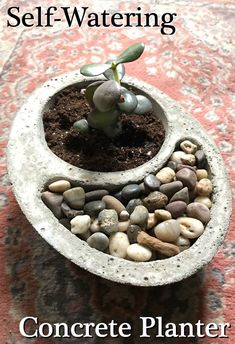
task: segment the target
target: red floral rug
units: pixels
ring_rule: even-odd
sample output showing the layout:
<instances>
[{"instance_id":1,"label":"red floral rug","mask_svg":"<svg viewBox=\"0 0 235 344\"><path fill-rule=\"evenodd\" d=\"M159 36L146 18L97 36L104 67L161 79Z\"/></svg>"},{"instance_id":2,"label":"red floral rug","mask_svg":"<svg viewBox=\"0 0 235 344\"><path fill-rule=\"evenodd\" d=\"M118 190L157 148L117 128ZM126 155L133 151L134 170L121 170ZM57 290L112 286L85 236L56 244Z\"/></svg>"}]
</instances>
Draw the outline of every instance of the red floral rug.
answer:
<instances>
[{"instance_id":1,"label":"red floral rug","mask_svg":"<svg viewBox=\"0 0 235 344\"><path fill-rule=\"evenodd\" d=\"M224 243L211 263L197 275L176 284L164 287L150 288L141 288L119 285L94 276L74 265L58 253L43 240L27 221L17 205L7 176L6 163L6 147L10 126L16 112L34 89L48 79L62 73L77 70L84 63L105 61L133 42L142 41L146 44L146 50L140 61L127 65L127 73L144 80L157 87L179 102L190 114L199 120L216 142L224 158L232 185L235 186L234 129L234 115L232 105L234 98L234 52L233 48L235 4L228 1L178 1L173 2L165 0L150 6L148 0L141 1L142 11L159 13L172 12L178 13L175 20L176 32L174 36L163 36L157 28L138 27L134 28L79 28L75 26L68 28L65 22L57 23L52 28L28 27L6 28L7 10L10 6L16 6L14 1L2 0L1 5L0 62L1 72L0 87L1 91L0 104L1 109L0 122L0 226L0 344L49 343L125 343L134 344L145 343L204 344L235 343L235 337L235 239L234 216L231 222L230 230ZM109 322L113 319L118 323L129 322L133 329L131 338L81 338L26 339L20 335L18 327L21 319L29 315L38 317L39 321L52 323L63 322L70 324L77 322ZM207 338L156 339L152 330L150 339L139 338L140 330L139 316L162 316L165 322L188 322L195 323L199 319L206 323L230 322L232 326L228 333L229 339ZM106 10L115 12L136 10L137 6L135 1L89 1L84 4L94 11ZM22 13L33 10L39 3L34 0L29 2L18 0L17 3ZM52 5L50 1L45 0L40 3L45 8ZM78 6L78 1L71 0L69 6ZM56 7L65 6L63 1L57 1Z\"/></svg>"}]
</instances>

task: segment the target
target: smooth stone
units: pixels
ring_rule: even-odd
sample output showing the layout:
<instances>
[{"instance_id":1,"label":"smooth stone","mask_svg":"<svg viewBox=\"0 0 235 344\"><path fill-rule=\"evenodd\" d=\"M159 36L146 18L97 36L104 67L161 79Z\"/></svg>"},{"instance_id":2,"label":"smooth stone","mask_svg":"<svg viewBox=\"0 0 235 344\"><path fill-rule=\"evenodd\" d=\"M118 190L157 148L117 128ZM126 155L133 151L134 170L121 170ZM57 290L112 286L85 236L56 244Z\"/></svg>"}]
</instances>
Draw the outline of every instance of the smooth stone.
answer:
<instances>
[{"instance_id":1,"label":"smooth stone","mask_svg":"<svg viewBox=\"0 0 235 344\"><path fill-rule=\"evenodd\" d=\"M143 199L143 203L150 212L154 212L154 210L161 208L162 208L166 205L168 201L168 197L164 194L158 191L151 192L148 196Z\"/></svg>"},{"instance_id":2,"label":"smooth stone","mask_svg":"<svg viewBox=\"0 0 235 344\"><path fill-rule=\"evenodd\" d=\"M76 209L81 209L84 207L85 201L85 193L83 188L79 187L75 187L64 192L63 194L64 200L71 208Z\"/></svg>"},{"instance_id":3,"label":"smooth stone","mask_svg":"<svg viewBox=\"0 0 235 344\"><path fill-rule=\"evenodd\" d=\"M121 232L126 232L128 227L129 227L130 223L130 220L126 220L128 221L122 221L118 223L118 231Z\"/></svg>"},{"instance_id":4,"label":"smooth stone","mask_svg":"<svg viewBox=\"0 0 235 344\"><path fill-rule=\"evenodd\" d=\"M186 156L182 158L182 163L187 165L194 166L196 162L196 160L195 155L191 154L186 154Z\"/></svg>"},{"instance_id":5,"label":"smooth stone","mask_svg":"<svg viewBox=\"0 0 235 344\"><path fill-rule=\"evenodd\" d=\"M89 215L94 218L95 217L97 217L100 212L105 209L105 202L98 200L96 201L92 201L85 204L84 209L84 213Z\"/></svg>"},{"instance_id":6,"label":"smooth stone","mask_svg":"<svg viewBox=\"0 0 235 344\"><path fill-rule=\"evenodd\" d=\"M173 181L175 176L175 171L169 167L166 167L162 168L156 175L156 177L161 183L166 184L164 183L169 183Z\"/></svg>"},{"instance_id":7,"label":"smooth stone","mask_svg":"<svg viewBox=\"0 0 235 344\"><path fill-rule=\"evenodd\" d=\"M80 239L81 238L83 240L87 241L87 240L92 234L92 232L88 229L87 231L78 235Z\"/></svg>"},{"instance_id":8,"label":"smooth stone","mask_svg":"<svg viewBox=\"0 0 235 344\"><path fill-rule=\"evenodd\" d=\"M210 209L212 205L212 202L209 197L205 196L197 196L194 200L194 202L197 202L203 204L209 208L207 209Z\"/></svg>"},{"instance_id":9,"label":"smooth stone","mask_svg":"<svg viewBox=\"0 0 235 344\"><path fill-rule=\"evenodd\" d=\"M185 153L189 154L193 154L195 153L197 149L197 145L196 145L189 140L184 140L184 141L180 143L180 147Z\"/></svg>"},{"instance_id":10,"label":"smooth stone","mask_svg":"<svg viewBox=\"0 0 235 344\"><path fill-rule=\"evenodd\" d=\"M183 187L183 183L180 181L172 181L174 182L163 184L161 185L159 191L163 193L170 199L176 192L180 191Z\"/></svg>"},{"instance_id":11,"label":"smooth stone","mask_svg":"<svg viewBox=\"0 0 235 344\"><path fill-rule=\"evenodd\" d=\"M138 225L129 225L127 229L127 233L130 243L136 243L137 241L137 237L138 233L142 230L141 229Z\"/></svg>"},{"instance_id":12,"label":"smooth stone","mask_svg":"<svg viewBox=\"0 0 235 344\"><path fill-rule=\"evenodd\" d=\"M151 191L155 191L159 190L160 184L161 184L159 180L157 179L155 175L151 174L147 175L144 179L144 184L146 187L147 188Z\"/></svg>"},{"instance_id":13,"label":"smooth stone","mask_svg":"<svg viewBox=\"0 0 235 344\"><path fill-rule=\"evenodd\" d=\"M204 150L197 150L195 154L197 167L200 169L201 169L205 168L207 164L207 160L205 155L203 151Z\"/></svg>"},{"instance_id":14,"label":"smooth stone","mask_svg":"<svg viewBox=\"0 0 235 344\"><path fill-rule=\"evenodd\" d=\"M209 179L205 178L199 180L197 184L196 183L195 192L200 196L209 196L212 192L213 187L211 181Z\"/></svg>"},{"instance_id":15,"label":"smooth stone","mask_svg":"<svg viewBox=\"0 0 235 344\"><path fill-rule=\"evenodd\" d=\"M168 167L175 171L176 171L177 163L173 161L168 161L167 166Z\"/></svg>"},{"instance_id":16,"label":"smooth stone","mask_svg":"<svg viewBox=\"0 0 235 344\"><path fill-rule=\"evenodd\" d=\"M145 182L143 182L139 184L141 195L148 195L149 191L149 190L144 183Z\"/></svg>"},{"instance_id":17,"label":"smooth stone","mask_svg":"<svg viewBox=\"0 0 235 344\"><path fill-rule=\"evenodd\" d=\"M69 220L70 220L75 217L79 215L83 215L84 213L84 211L82 210L78 210L70 208L65 202L62 202L61 207L62 211Z\"/></svg>"},{"instance_id":18,"label":"smooth stone","mask_svg":"<svg viewBox=\"0 0 235 344\"><path fill-rule=\"evenodd\" d=\"M100 232L101 231L100 226L98 222L98 219L97 218L91 223L90 230L92 233Z\"/></svg>"},{"instance_id":19,"label":"smooth stone","mask_svg":"<svg viewBox=\"0 0 235 344\"><path fill-rule=\"evenodd\" d=\"M78 215L70 221L71 227L71 232L74 234L82 234L86 232L90 228L91 220L90 216L86 215Z\"/></svg>"},{"instance_id":20,"label":"smooth stone","mask_svg":"<svg viewBox=\"0 0 235 344\"><path fill-rule=\"evenodd\" d=\"M207 170L203 169L198 169L196 172L197 179L198 181L204 178L208 178L208 174Z\"/></svg>"},{"instance_id":21,"label":"smooth stone","mask_svg":"<svg viewBox=\"0 0 235 344\"><path fill-rule=\"evenodd\" d=\"M148 248L139 244L135 243L128 246L127 250L127 254L133 261L140 262L150 261L152 255L152 251Z\"/></svg>"},{"instance_id":22,"label":"smooth stone","mask_svg":"<svg viewBox=\"0 0 235 344\"><path fill-rule=\"evenodd\" d=\"M104 189L99 189L101 190L96 190L90 191L86 193L85 194L85 200L86 204L88 202L99 200L101 200L104 196L109 194L109 192L108 191Z\"/></svg>"},{"instance_id":23,"label":"smooth stone","mask_svg":"<svg viewBox=\"0 0 235 344\"><path fill-rule=\"evenodd\" d=\"M97 233L93 233L87 240L87 244L91 247L103 252L108 248L109 244L109 240L107 236L104 233L100 232L95 232Z\"/></svg>"},{"instance_id":24,"label":"smooth stone","mask_svg":"<svg viewBox=\"0 0 235 344\"><path fill-rule=\"evenodd\" d=\"M190 217L195 218L199 220L203 223L208 223L210 219L210 212L207 206L203 204L195 202L194 203L190 203L187 207L187 215Z\"/></svg>"},{"instance_id":25,"label":"smooth stone","mask_svg":"<svg viewBox=\"0 0 235 344\"><path fill-rule=\"evenodd\" d=\"M174 244L178 246L181 252L189 248L190 246L190 241L189 239L184 237L180 235L176 240L174 243Z\"/></svg>"},{"instance_id":26,"label":"smooth stone","mask_svg":"<svg viewBox=\"0 0 235 344\"><path fill-rule=\"evenodd\" d=\"M114 232L117 232L118 230L118 216L117 212L113 209L105 209L101 211L98 216L98 222L100 226L101 231L108 235L109 235Z\"/></svg>"},{"instance_id":27,"label":"smooth stone","mask_svg":"<svg viewBox=\"0 0 235 344\"><path fill-rule=\"evenodd\" d=\"M41 198L44 203L52 212L56 218L60 219L64 216L63 215L61 208L61 205L63 201L63 196L59 194L57 194L47 191L46 191L41 194Z\"/></svg>"},{"instance_id":28,"label":"smooth stone","mask_svg":"<svg viewBox=\"0 0 235 344\"><path fill-rule=\"evenodd\" d=\"M134 210L130 216L130 220L131 224L139 225L141 228L145 229L147 225L148 215L149 214L148 211L145 206L141 205L137 205Z\"/></svg>"},{"instance_id":29,"label":"smooth stone","mask_svg":"<svg viewBox=\"0 0 235 344\"><path fill-rule=\"evenodd\" d=\"M121 202L125 202L125 201L122 196L122 191L120 191L116 193L115 192L114 197Z\"/></svg>"},{"instance_id":30,"label":"smooth stone","mask_svg":"<svg viewBox=\"0 0 235 344\"><path fill-rule=\"evenodd\" d=\"M191 170L195 173L196 173L197 169L196 171L196 167L188 165L182 164L178 164L176 170L177 171L178 171L184 168L187 168Z\"/></svg>"},{"instance_id":31,"label":"smooth stone","mask_svg":"<svg viewBox=\"0 0 235 344\"><path fill-rule=\"evenodd\" d=\"M181 228L177 220L172 219L162 222L154 227L154 231L156 238L157 238L162 241L172 243L170 242L174 242L179 236L181 231Z\"/></svg>"},{"instance_id":32,"label":"smooth stone","mask_svg":"<svg viewBox=\"0 0 235 344\"><path fill-rule=\"evenodd\" d=\"M155 227L158 221L157 216L156 218L155 213L149 213L148 216L147 224L147 228L148 230L154 227L154 225Z\"/></svg>"},{"instance_id":33,"label":"smooth stone","mask_svg":"<svg viewBox=\"0 0 235 344\"><path fill-rule=\"evenodd\" d=\"M130 215L127 210L123 210L119 215L120 222L121 221L125 221L129 220L130 216Z\"/></svg>"},{"instance_id":34,"label":"smooth stone","mask_svg":"<svg viewBox=\"0 0 235 344\"><path fill-rule=\"evenodd\" d=\"M175 201L170 203L166 206L166 210L169 211L174 219L179 217L183 215L186 211L187 205L185 202L181 201Z\"/></svg>"},{"instance_id":35,"label":"smooth stone","mask_svg":"<svg viewBox=\"0 0 235 344\"><path fill-rule=\"evenodd\" d=\"M182 182L185 187L188 187L189 190L194 190L195 187L197 182L197 178L195 172L194 173L191 169L185 168L184 168L180 170L176 173L176 179Z\"/></svg>"},{"instance_id":36,"label":"smooth stone","mask_svg":"<svg viewBox=\"0 0 235 344\"><path fill-rule=\"evenodd\" d=\"M187 205L189 202L189 194L188 189L189 188L185 187L184 188L174 194L172 198L171 198L169 203L176 201L182 201L186 203Z\"/></svg>"},{"instance_id":37,"label":"smooth stone","mask_svg":"<svg viewBox=\"0 0 235 344\"><path fill-rule=\"evenodd\" d=\"M170 160L171 161L175 162L177 164L183 164L183 159L187 158L187 154L185 152L181 151L176 151L171 155Z\"/></svg>"},{"instance_id":38,"label":"smooth stone","mask_svg":"<svg viewBox=\"0 0 235 344\"><path fill-rule=\"evenodd\" d=\"M169 211L162 209L158 209L154 211L155 216L157 219L158 220L163 221L167 220L172 219L171 213Z\"/></svg>"},{"instance_id":39,"label":"smooth stone","mask_svg":"<svg viewBox=\"0 0 235 344\"><path fill-rule=\"evenodd\" d=\"M130 243L127 234L120 232L118 232L111 235L109 241L109 249L110 255L121 258L125 258L127 255L127 249L130 245Z\"/></svg>"},{"instance_id":40,"label":"smooth stone","mask_svg":"<svg viewBox=\"0 0 235 344\"><path fill-rule=\"evenodd\" d=\"M51 192L60 193L62 193L66 191L71 188L71 183L69 181L65 180L60 180L56 181L50 184L48 187Z\"/></svg>"},{"instance_id":41,"label":"smooth stone","mask_svg":"<svg viewBox=\"0 0 235 344\"><path fill-rule=\"evenodd\" d=\"M119 215L121 212L121 211L125 210L125 206L117 199L114 197L110 195L107 195L103 197L102 200L105 204L107 209L112 209L116 210L116 211Z\"/></svg>"},{"instance_id":42,"label":"smooth stone","mask_svg":"<svg viewBox=\"0 0 235 344\"><path fill-rule=\"evenodd\" d=\"M202 222L197 219L189 217L181 217L177 219L181 227L181 235L186 238L190 239L194 239L199 237L204 231L204 227Z\"/></svg>"},{"instance_id":43,"label":"smooth stone","mask_svg":"<svg viewBox=\"0 0 235 344\"><path fill-rule=\"evenodd\" d=\"M141 192L140 187L138 184L129 184L131 185L126 185L122 190L122 197L128 201L134 198L138 198L139 197Z\"/></svg>"},{"instance_id":44,"label":"smooth stone","mask_svg":"<svg viewBox=\"0 0 235 344\"><path fill-rule=\"evenodd\" d=\"M65 227L70 230L71 228L70 220L67 218L63 218L58 221Z\"/></svg>"},{"instance_id":45,"label":"smooth stone","mask_svg":"<svg viewBox=\"0 0 235 344\"><path fill-rule=\"evenodd\" d=\"M130 214L133 212L136 206L143 205L143 203L141 199L137 198L138 199L133 199L129 201L126 207L126 211Z\"/></svg>"}]
</instances>

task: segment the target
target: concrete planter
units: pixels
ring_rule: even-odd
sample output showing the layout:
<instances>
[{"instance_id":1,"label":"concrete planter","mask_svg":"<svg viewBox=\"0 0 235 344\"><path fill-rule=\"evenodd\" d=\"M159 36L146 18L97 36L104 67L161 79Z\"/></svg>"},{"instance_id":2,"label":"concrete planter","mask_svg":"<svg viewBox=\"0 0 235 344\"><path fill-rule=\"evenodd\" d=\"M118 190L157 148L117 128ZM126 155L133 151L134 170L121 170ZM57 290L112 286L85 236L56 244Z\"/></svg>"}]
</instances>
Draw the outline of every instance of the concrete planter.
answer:
<instances>
[{"instance_id":1,"label":"concrete planter","mask_svg":"<svg viewBox=\"0 0 235 344\"><path fill-rule=\"evenodd\" d=\"M114 172L104 173L87 171L70 165L53 154L45 142L42 118L42 113L52 100L53 95L62 89L73 84L84 86L93 80L81 77L78 73L73 72L51 80L35 91L17 114L12 127L8 147L8 169L16 198L22 210L39 234L59 252L76 264L89 271L103 277L117 282L143 286L153 286L167 284L181 280L193 274L212 259L223 240L228 227L231 210L231 197L228 180L222 159L216 147L196 120L190 117L170 98L152 86L142 82L139 89L140 80L125 76L125 82L137 89L139 93L146 94L152 99L155 113L161 118L166 130L166 136L164 144L158 154L148 162L134 169L121 172ZM80 185L87 189L95 188L105 184L106 188L111 190L132 182L141 182L146 174L158 171L168 159L174 150L176 143L186 138L192 140L200 146L206 154L214 188L211 218L202 236L187 250L174 257L163 260L141 263L137 263L110 256L89 247L87 243L77 238L59 222L41 200L41 192L44 188L46 183L62 178L72 181L73 185Z\"/></svg>"}]
</instances>

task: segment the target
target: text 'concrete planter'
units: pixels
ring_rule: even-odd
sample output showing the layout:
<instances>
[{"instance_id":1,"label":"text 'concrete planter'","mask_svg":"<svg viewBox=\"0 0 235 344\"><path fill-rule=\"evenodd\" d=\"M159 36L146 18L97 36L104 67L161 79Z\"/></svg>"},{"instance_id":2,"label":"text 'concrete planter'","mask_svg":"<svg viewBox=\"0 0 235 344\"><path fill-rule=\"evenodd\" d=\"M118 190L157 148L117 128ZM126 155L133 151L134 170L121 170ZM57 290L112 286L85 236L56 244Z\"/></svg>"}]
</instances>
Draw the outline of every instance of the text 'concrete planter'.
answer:
<instances>
[{"instance_id":1,"label":"text 'concrete planter'","mask_svg":"<svg viewBox=\"0 0 235 344\"><path fill-rule=\"evenodd\" d=\"M142 286L151 286L167 284L181 280L193 274L212 259L223 240L228 227L231 210L231 199L229 185L222 159L216 147L209 137L196 120L186 114L184 110L178 106L176 102L152 86L143 82L139 88L140 81L126 76L124 81L142 94L147 94L153 103L154 112L163 122L166 132L166 138L158 154L148 162L134 169L121 172L114 172L104 173L87 171L70 165L53 154L47 145L45 140L42 119L42 114L55 93L72 84L78 84L83 87L92 81L82 77L77 73L73 72L51 80L35 91L18 113L13 123L8 146L8 170L16 198L22 210L28 219L43 238L62 254L76 264L89 271L105 278L118 282ZM171 258L141 263L134 262L110 256L89 247L87 243L76 237L59 222L41 200L41 193L47 183L63 178L72 181L73 186L79 185L89 189L105 185L107 189L111 190L132 182L141 182L147 173L156 173L170 157L177 143L185 138L191 140L200 146L206 154L214 189L213 194L213 204L211 210L211 219L201 237L190 248Z\"/></svg>"}]
</instances>

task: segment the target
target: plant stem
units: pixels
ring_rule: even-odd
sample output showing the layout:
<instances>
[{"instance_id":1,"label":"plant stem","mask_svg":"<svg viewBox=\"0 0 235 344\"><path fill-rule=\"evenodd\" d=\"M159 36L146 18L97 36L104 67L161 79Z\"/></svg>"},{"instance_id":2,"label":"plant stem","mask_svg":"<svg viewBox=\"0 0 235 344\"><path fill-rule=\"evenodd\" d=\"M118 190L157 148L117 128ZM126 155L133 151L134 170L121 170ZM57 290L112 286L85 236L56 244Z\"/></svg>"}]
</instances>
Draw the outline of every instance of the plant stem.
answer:
<instances>
[{"instance_id":1,"label":"plant stem","mask_svg":"<svg viewBox=\"0 0 235 344\"><path fill-rule=\"evenodd\" d=\"M119 76L117 70L116 65L113 61L112 65L111 69L112 67L112 69L115 81L116 81L120 84Z\"/></svg>"}]
</instances>

